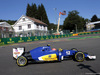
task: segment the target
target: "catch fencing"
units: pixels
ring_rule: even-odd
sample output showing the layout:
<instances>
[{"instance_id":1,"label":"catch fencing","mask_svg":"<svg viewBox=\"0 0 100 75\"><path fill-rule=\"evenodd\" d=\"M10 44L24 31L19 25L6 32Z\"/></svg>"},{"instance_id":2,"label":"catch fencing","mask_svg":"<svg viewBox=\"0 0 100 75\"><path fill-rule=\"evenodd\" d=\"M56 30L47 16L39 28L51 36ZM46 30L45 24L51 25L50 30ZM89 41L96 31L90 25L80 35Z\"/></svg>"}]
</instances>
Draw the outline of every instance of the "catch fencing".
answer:
<instances>
[{"instance_id":1,"label":"catch fencing","mask_svg":"<svg viewBox=\"0 0 100 75\"><path fill-rule=\"evenodd\" d=\"M38 30L29 30L31 31L26 31L16 32L12 31L14 32L1 31L0 32L0 38L5 38L18 37L26 37L39 36L45 36L52 35L56 32L58 31L54 30L50 30L46 31ZM58 32L62 35L66 34L70 34L70 30L61 30Z\"/></svg>"}]
</instances>

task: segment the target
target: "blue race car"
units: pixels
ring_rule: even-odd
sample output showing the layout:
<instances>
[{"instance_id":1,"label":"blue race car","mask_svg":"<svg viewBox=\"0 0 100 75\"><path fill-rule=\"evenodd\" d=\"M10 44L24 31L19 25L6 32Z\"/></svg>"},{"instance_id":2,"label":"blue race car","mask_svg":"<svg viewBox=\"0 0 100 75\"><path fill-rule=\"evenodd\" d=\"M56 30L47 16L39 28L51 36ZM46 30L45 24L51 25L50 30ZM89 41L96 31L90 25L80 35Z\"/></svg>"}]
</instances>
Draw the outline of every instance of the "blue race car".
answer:
<instances>
[{"instance_id":1,"label":"blue race car","mask_svg":"<svg viewBox=\"0 0 100 75\"><path fill-rule=\"evenodd\" d=\"M70 58L77 61L77 62L81 62L85 60L84 59L88 60L89 58L89 60L94 59L96 59L96 56L90 56L88 53L79 51L77 49L73 48L69 50L64 50L60 48L57 50L53 48L52 50L50 46L51 45L46 45L48 46L38 47L36 48L29 51L30 52L25 52L25 48L23 47L13 48L13 58L15 58L17 62L18 67L19 66L23 66L27 65L31 60L31 62L46 61L61 61L66 59L70 59Z\"/></svg>"}]
</instances>

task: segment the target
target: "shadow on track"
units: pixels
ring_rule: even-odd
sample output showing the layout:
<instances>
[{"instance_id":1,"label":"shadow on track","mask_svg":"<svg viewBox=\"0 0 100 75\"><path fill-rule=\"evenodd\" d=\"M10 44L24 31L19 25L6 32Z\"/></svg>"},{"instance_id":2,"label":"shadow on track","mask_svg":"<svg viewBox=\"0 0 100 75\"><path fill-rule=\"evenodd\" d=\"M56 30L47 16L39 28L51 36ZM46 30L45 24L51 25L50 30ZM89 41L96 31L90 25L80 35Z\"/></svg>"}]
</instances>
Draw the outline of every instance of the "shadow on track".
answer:
<instances>
[{"instance_id":1,"label":"shadow on track","mask_svg":"<svg viewBox=\"0 0 100 75\"><path fill-rule=\"evenodd\" d=\"M46 64L57 63L62 63L59 61L45 61L41 62L28 62L28 65L40 64Z\"/></svg>"},{"instance_id":2,"label":"shadow on track","mask_svg":"<svg viewBox=\"0 0 100 75\"><path fill-rule=\"evenodd\" d=\"M78 64L80 65L76 65L81 69L86 68L87 69L91 72L93 73L86 73L89 74L100 75L100 74L95 71L93 69L92 70L90 65Z\"/></svg>"}]
</instances>

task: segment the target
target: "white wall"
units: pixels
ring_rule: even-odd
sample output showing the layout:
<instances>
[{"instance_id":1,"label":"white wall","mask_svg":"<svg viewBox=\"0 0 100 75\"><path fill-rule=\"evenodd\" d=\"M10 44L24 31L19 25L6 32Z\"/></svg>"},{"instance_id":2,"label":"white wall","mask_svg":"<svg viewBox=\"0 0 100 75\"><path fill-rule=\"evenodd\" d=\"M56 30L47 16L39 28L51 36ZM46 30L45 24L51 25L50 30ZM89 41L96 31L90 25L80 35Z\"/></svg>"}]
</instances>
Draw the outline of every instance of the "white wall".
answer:
<instances>
[{"instance_id":1,"label":"white wall","mask_svg":"<svg viewBox=\"0 0 100 75\"><path fill-rule=\"evenodd\" d=\"M44 26L39 25L39 27L38 29L36 24L33 23L35 22L31 20L24 16L22 16L15 24L13 27L15 31L16 32L20 32L24 30L25 31L32 30L43 30L47 31L47 28L46 25L44 30ZM31 28L28 29L28 24L31 24ZM22 26L22 30L19 30L19 26ZM25 21L23 21L23 18L25 18ZM41 28L42 26L42 29Z\"/></svg>"}]
</instances>

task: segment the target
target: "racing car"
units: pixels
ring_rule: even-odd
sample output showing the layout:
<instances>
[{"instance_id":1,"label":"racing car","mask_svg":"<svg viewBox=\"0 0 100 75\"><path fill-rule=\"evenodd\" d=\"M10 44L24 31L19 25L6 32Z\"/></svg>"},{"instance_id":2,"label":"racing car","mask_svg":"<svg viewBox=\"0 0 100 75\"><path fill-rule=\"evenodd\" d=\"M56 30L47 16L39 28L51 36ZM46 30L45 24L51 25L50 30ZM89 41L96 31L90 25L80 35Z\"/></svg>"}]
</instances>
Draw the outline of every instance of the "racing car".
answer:
<instances>
[{"instance_id":1,"label":"racing car","mask_svg":"<svg viewBox=\"0 0 100 75\"><path fill-rule=\"evenodd\" d=\"M70 59L72 59L78 62L81 62L85 60L85 59L88 60L92 60L96 59L96 56L91 56L87 53L85 52L79 51L75 48L73 48L69 50L61 49L60 47L57 51L55 48L51 49L50 45L46 45L48 46L38 47L27 52L25 52L25 47L21 47L13 48L13 58L17 60L16 61L17 65L21 67L27 65L30 61L33 62L38 62L53 61L60 61Z\"/></svg>"}]
</instances>

